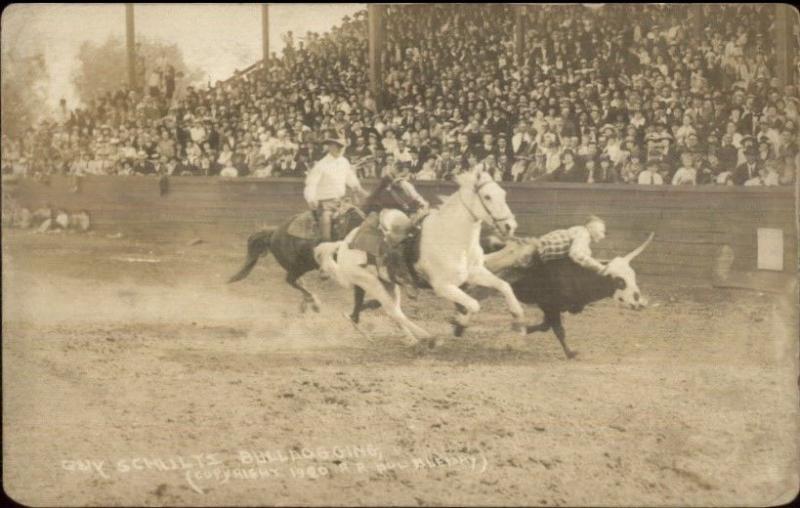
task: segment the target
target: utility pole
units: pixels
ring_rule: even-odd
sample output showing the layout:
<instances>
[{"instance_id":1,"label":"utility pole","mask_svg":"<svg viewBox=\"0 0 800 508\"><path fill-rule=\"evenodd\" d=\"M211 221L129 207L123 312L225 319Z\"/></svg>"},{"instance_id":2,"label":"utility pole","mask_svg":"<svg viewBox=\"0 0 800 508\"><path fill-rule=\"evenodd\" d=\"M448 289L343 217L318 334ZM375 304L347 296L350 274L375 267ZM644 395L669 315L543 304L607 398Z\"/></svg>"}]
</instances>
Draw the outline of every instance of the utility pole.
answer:
<instances>
[{"instance_id":1,"label":"utility pole","mask_svg":"<svg viewBox=\"0 0 800 508\"><path fill-rule=\"evenodd\" d=\"M383 14L385 9L385 5L375 4L368 4L368 30L369 52L369 70L370 88L377 107L380 111L382 104L382 64L383 42L384 37L383 30Z\"/></svg>"},{"instance_id":2,"label":"utility pole","mask_svg":"<svg viewBox=\"0 0 800 508\"><path fill-rule=\"evenodd\" d=\"M781 86L791 85L795 84L795 80L797 56L797 42L795 37L794 30L798 22L797 12L790 5L786 4L776 3L773 7L775 10L775 23L773 29L773 34L774 46L776 50L777 62L777 70L776 75Z\"/></svg>"},{"instance_id":3,"label":"utility pole","mask_svg":"<svg viewBox=\"0 0 800 508\"><path fill-rule=\"evenodd\" d=\"M515 48L516 62L518 67L522 66L524 62L524 58L526 47L525 41L526 21L526 17L527 11L524 5L518 5L513 7L515 12Z\"/></svg>"},{"instance_id":4,"label":"utility pole","mask_svg":"<svg viewBox=\"0 0 800 508\"><path fill-rule=\"evenodd\" d=\"M263 72L266 78L269 71L269 57L270 59L269 50L269 4L261 4L262 34L262 59Z\"/></svg>"},{"instance_id":5,"label":"utility pole","mask_svg":"<svg viewBox=\"0 0 800 508\"><path fill-rule=\"evenodd\" d=\"M128 2L125 6L126 34L128 85L133 90L137 90L136 77L136 59L135 40L134 17L134 4Z\"/></svg>"}]
</instances>

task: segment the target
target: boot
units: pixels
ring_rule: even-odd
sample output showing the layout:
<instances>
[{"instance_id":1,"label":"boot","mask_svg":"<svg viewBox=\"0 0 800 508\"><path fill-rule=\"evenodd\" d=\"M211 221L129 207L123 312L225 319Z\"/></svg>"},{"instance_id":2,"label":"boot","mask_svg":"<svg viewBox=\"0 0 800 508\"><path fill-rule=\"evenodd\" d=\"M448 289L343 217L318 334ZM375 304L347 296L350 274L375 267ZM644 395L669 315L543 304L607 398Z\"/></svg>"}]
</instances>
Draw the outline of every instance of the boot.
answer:
<instances>
[{"instance_id":1,"label":"boot","mask_svg":"<svg viewBox=\"0 0 800 508\"><path fill-rule=\"evenodd\" d=\"M416 299L418 291L413 277L405 260L403 244L401 243L390 247L385 257L386 267L391 280L396 283L404 287L409 298Z\"/></svg>"},{"instance_id":2,"label":"boot","mask_svg":"<svg viewBox=\"0 0 800 508\"><path fill-rule=\"evenodd\" d=\"M319 221L321 237L321 242L332 242L332 218L330 212L323 211L320 215Z\"/></svg>"}]
</instances>

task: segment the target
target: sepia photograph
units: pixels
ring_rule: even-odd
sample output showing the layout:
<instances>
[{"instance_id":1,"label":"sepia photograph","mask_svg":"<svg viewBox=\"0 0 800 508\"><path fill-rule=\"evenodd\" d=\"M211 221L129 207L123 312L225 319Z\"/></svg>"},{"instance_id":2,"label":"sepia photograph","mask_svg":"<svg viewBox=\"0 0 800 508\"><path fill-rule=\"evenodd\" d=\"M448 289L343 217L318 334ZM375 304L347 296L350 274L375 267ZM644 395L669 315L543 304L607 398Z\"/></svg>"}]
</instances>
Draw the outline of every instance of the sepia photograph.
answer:
<instances>
[{"instance_id":1,"label":"sepia photograph","mask_svg":"<svg viewBox=\"0 0 800 508\"><path fill-rule=\"evenodd\" d=\"M778 506L793 502L800 490L800 214L800 10L784 3L649 4L59 3L6 5L0 20L2 199L2 485L9 501L30 507L203 506Z\"/></svg>"}]
</instances>

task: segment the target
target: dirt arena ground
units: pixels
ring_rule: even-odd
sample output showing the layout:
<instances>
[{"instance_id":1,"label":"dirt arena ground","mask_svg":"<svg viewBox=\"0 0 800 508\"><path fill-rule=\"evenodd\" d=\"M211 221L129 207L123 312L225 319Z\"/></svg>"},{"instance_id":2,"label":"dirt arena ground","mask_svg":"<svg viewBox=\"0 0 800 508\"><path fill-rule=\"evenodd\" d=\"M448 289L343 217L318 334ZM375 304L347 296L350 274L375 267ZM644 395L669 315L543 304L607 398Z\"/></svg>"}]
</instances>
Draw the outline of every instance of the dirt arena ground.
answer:
<instances>
[{"instance_id":1,"label":"dirt arena ground","mask_svg":"<svg viewBox=\"0 0 800 508\"><path fill-rule=\"evenodd\" d=\"M789 502L798 489L796 339L796 310L788 300L754 292L680 286L640 279L652 307L637 314L604 301L565 319L571 345L581 352L578 360L566 361L553 335L515 336L500 298L488 299L464 339L448 338L440 347L420 355L401 345L398 331L379 311L365 315L362 336L341 316L350 306L350 293L310 273L305 279L326 305L321 314L298 315L299 297L282 283L283 274L272 259L262 262L247 280L230 286L222 283L241 263L243 245L210 241L191 246L183 242L151 243L102 235L64 235L3 231L3 470L6 493L27 505L531 505L764 505ZM443 337L449 337L449 306L426 293L405 305L411 318ZM528 318L536 322L540 311L529 307Z\"/></svg>"}]
</instances>

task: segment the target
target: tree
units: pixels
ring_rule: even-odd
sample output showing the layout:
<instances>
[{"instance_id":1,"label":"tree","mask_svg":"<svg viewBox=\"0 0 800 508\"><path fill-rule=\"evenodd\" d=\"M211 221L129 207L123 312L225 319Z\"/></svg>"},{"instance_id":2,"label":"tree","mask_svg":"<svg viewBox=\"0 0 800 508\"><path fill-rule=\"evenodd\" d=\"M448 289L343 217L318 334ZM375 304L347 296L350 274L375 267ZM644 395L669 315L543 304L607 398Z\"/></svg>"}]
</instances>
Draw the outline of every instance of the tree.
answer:
<instances>
[{"instance_id":1,"label":"tree","mask_svg":"<svg viewBox=\"0 0 800 508\"><path fill-rule=\"evenodd\" d=\"M12 137L19 137L24 133L25 129L32 126L42 118L47 112L46 101L46 87L49 77L44 56L40 53L32 56L22 56L12 48L6 47L2 53L2 96L1 101L2 121L2 133Z\"/></svg>"},{"instance_id":2,"label":"tree","mask_svg":"<svg viewBox=\"0 0 800 508\"><path fill-rule=\"evenodd\" d=\"M127 87L127 53L125 45L120 38L111 36L101 45L86 40L79 49L78 58L79 65L73 76L74 85L81 100L85 103L107 92L111 92ZM205 74L200 68L189 68L184 61L182 52L176 44L167 44L160 41L141 38L137 38L137 66L144 62L145 67L153 66L159 57L163 56L168 64L173 65L177 76L182 77L183 86L196 83L202 79ZM146 69L139 68L137 79L139 87L144 85L141 73Z\"/></svg>"}]
</instances>

